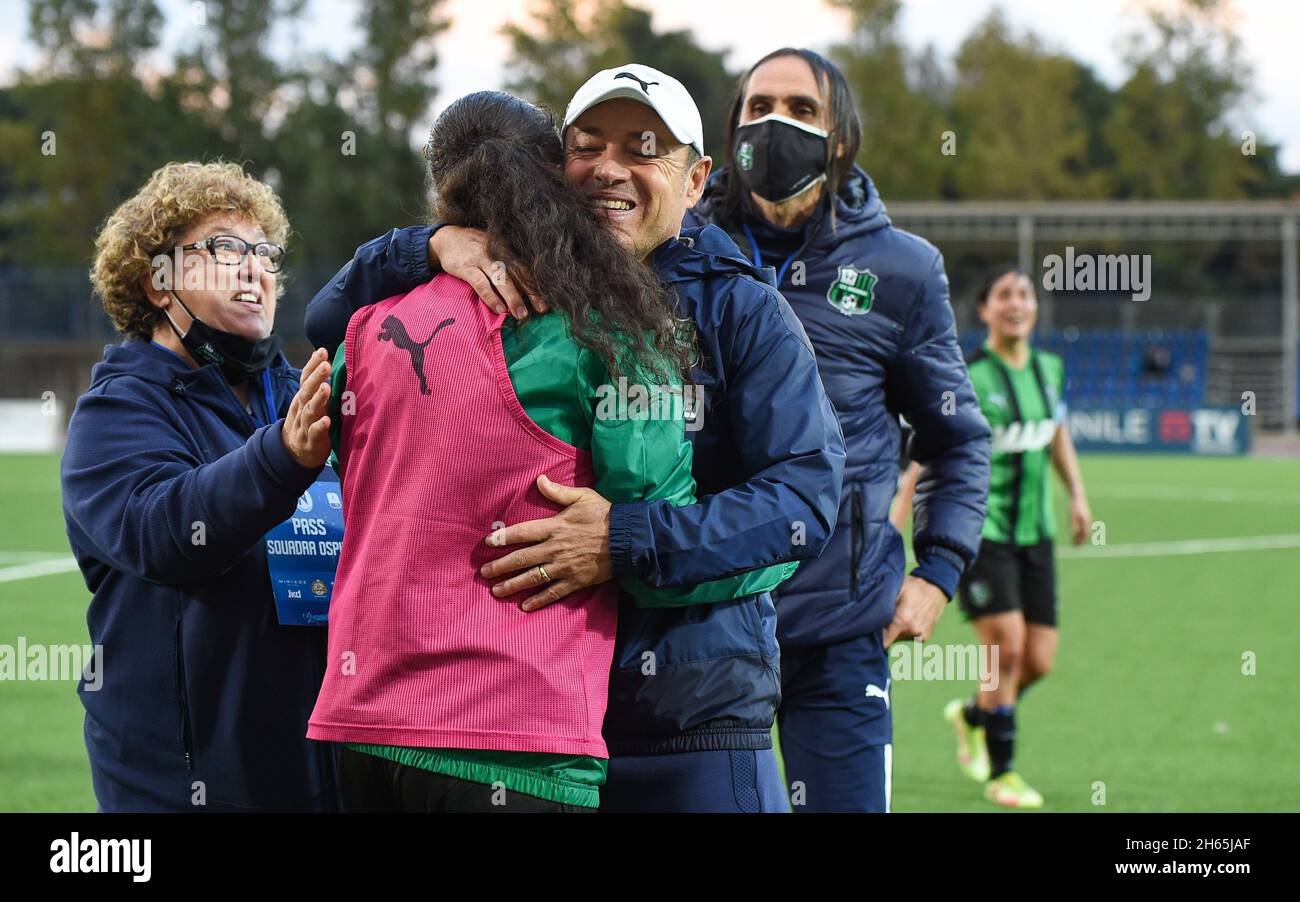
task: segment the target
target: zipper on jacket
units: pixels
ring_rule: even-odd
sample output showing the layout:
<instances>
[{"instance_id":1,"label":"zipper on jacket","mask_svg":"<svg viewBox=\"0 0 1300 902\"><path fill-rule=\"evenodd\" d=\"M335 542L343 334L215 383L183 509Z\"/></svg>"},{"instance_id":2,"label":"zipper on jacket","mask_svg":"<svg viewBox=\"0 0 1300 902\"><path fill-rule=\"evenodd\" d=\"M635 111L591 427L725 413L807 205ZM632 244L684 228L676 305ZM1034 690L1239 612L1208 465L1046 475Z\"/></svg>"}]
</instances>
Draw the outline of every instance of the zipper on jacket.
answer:
<instances>
[{"instance_id":1,"label":"zipper on jacket","mask_svg":"<svg viewBox=\"0 0 1300 902\"><path fill-rule=\"evenodd\" d=\"M185 682L182 623L179 619L176 626L176 646L175 661L177 676L177 694L180 717L181 742L184 753L187 770L193 770L193 751L190 736L190 724L188 698Z\"/></svg>"},{"instance_id":2,"label":"zipper on jacket","mask_svg":"<svg viewBox=\"0 0 1300 902\"><path fill-rule=\"evenodd\" d=\"M865 545L862 520L863 515L860 492L854 486L851 490L850 510L851 516L850 583L852 600L857 600L858 572L863 546Z\"/></svg>"},{"instance_id":3,"label":"zipper on jacket","mask_svg":"<svg viewBox=\"0 0 1300 902\"><path fill-rule=\"evenodd\" d=\"M233 388L222 375L219 380L224 387L227 395L243 418L250 437L259 427L255 415L250 412L239 399ZM256 399L253 393L254 389L250 387L250 405L256 410ZM275 411L271 411L271 422L275 422ZM251 387L254 380L250 379Z\"/></svg>"}]
</instances>

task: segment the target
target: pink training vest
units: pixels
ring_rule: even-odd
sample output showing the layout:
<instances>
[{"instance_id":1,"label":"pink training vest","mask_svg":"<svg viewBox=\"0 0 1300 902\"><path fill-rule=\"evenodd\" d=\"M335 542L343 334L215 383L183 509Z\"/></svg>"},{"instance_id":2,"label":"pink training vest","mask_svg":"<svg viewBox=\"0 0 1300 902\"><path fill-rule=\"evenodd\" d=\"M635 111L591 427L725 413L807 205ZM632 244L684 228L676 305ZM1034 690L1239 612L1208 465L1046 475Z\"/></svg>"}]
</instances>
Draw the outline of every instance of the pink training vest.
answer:
<instances>
[{"instance_id":1,"label":"pink training vest","mask_svg":"<svg viewBox=\"0 0 1300 902\"><path fill-rule=\"evenodd\" d=\"M608 756L601 734L616 627L617 595L611 584L577 592L532 614L518 608L529 592L498 600L478 571L484 563L524 546L490 547L483 540L500 525L548 517L560 510L535 488L539 473L566 485L592 486L591 455L543 431L522 409L508 375L499 332L504 317L487 310L467 283L443 273L418 289L359 310L345 333L347 382L342 426L344 538L328 620L328 667L307 734L312 739L397 745Z\"/></svg>"}]
</instances>

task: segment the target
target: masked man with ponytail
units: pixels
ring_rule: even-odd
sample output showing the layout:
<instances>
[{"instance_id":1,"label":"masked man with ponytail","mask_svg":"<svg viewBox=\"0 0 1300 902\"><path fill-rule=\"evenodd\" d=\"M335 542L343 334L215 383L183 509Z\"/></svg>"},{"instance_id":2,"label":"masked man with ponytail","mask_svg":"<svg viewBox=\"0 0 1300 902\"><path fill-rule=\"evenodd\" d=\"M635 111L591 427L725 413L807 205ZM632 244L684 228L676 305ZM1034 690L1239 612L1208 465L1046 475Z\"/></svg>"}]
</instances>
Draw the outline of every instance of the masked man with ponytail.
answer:
<instances>
[{"instance_id":1,"label":"masked man with ponytail","mask_svg":"<svg viewBox=\"0 0 1300 902\"><path fill-rule=\"evenodd\" d=\"M324 490L315 485L328 455L328 362L317 352L300 377L281 352L274 325L288 223L275 192L230 163L171 163L156 171L145 186L110 214L97 237L92 281L124 342L108 347L71 419L61 469L63 509L71 546L91 593L87 624L102 665L79 686L94 791L101 811L338 810L335 750L303 736L324 667L325 631L281 618L276 585L288 578L277 561L302 574L320 562L277 553L272 533L313 498L324 508ZM324 569L306 580L327 596L333 573Z\"/></svg>"},{"instance_id":2,"label":"masked man with ponytail","mask_svg":"<svg viewBox=\"0 0 1300 902\"><path fill-rule=\"evenodd\" d=\"M862 132L845 77L830 61L810 50L784 48L765 56L740 79L727 123L727 165L716 172L685 224L710 223L724 228L754 265L769 267L816 350L818 367L843 429L847 455L837 528L820 559L805 564L777 593L778 635L782 652L782 699L777 718L788 783L795 787L794 812L889 810L892 736L888 645L897 639L928 638L979 546L989 475L990 436L959 350L942 257L931 243L892 226L873 182L855 162ZM888 514L898 480L899 414L913 427L909 455L925 469L916 490L913 547L919 565L906 577L903 543Z\"/></svg>"}]
</instances>

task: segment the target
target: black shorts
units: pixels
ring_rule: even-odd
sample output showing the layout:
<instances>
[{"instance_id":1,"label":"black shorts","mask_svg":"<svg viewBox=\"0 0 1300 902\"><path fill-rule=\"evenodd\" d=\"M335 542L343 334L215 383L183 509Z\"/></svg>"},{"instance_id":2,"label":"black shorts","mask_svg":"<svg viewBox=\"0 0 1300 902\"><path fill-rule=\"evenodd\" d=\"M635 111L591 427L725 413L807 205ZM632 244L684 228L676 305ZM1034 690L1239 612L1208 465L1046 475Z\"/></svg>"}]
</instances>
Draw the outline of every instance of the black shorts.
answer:
<instances>
[{"instance_id":1,"label":"black shorts","mask_svg":"<svg viewBox=\"0 0 1300 902\"><path fill-rule=\"evenodd\" d=\"M493 786L428 771L340 745L339 752L340 781L344 812L421 813L597 813L596 808L554 802L518 792L501 795Z\"/></svg>"},{"instance_id":2,"label":"black shorts","mask_svg":"<svg viewBox=\"0 0 1300 902\"><path fill-rule=\"evenodd\" d=\"M1053 627L1057 626L1057 602L1053 541L1045 540L1034 545L1019 546L995 542L984 539L977 558L960 583L959 598L962 610L971 619L1018 610L1023 611L1025 622Z\"/></svg>"}]
</instances>

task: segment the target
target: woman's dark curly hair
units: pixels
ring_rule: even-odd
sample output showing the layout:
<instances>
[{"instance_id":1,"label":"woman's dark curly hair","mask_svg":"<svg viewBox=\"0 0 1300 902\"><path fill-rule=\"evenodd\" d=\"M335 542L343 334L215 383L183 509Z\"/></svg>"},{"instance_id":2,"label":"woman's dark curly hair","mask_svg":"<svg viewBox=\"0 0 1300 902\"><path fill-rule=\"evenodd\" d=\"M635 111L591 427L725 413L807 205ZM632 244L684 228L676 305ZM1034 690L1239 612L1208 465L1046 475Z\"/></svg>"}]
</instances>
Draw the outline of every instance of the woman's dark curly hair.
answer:
<instances>
[{"instance_id":1,"label":"woman's dark curly hair","mask_svg":"<svg viewBox=\"0 0 1300 902\"><path fill-rule=\"evenodd\" d=\"M436 217L445 224L477 228L486 232L488 252L528 294L545 299L551 309L569 317L574 341L602 357L615 379L621 374L669 380L685 379L694 355L694 333L689 324L675 318L672 297L652 269L633 258L599 222L585 194L563 178L563 150L554 118L545 111L508 93L482 90L455 101L436 120L424 150L435 198Z\"/></svg>"}]
</instances>

